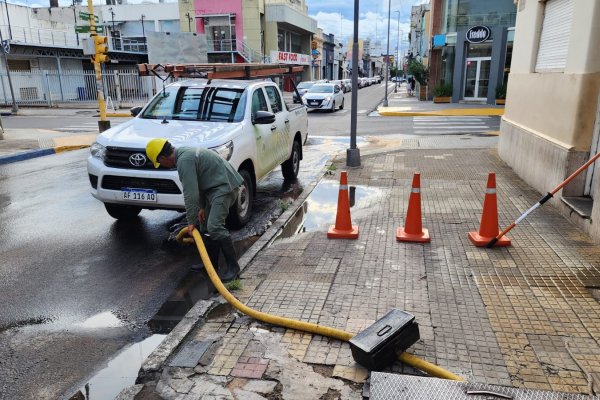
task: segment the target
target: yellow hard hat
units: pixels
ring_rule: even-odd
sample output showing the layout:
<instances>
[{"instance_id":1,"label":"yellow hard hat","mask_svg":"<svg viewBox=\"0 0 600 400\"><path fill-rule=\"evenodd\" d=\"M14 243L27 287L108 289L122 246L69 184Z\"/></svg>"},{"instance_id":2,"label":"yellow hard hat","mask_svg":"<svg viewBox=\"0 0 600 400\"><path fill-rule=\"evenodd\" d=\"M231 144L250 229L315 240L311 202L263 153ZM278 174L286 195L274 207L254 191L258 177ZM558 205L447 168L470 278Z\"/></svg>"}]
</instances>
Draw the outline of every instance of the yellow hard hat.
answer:
<instances>
[{"instance_id":1,"label":"yellow hard hat","mask_svg":"<svg viewBox=\"0 0 600 400\"><path fill-rule=\"evenodd\" d=\"M160 164L157 159L168 139L160 138L156 138L158 139L153 139L147 144L146 149L146 153L148 157L153 164L155 168L159 168Z\"/></svg>"}]
</instances>

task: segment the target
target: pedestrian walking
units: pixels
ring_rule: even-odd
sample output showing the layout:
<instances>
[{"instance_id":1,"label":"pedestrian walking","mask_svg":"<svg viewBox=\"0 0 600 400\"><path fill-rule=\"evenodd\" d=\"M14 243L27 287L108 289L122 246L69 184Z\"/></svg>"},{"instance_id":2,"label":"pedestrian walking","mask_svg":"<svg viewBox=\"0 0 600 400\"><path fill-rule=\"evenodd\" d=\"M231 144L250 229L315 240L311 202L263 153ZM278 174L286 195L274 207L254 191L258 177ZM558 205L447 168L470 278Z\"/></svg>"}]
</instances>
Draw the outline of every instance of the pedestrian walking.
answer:
<instances>
[{"instance_id":1,"label":"pedestrian walking","mask_svg":"<svg viewBox=\"0 0 600 400\"><path fill-rule=\"evenodd\" d=\"M188 234L192 234L194 228L198 226L213 266L218 270L218 257L222 250L227 266L225 271L218 274L223 282L228 282L237 278L240 270L230 233L224 225L230 209L236 203L239 187L243 184L243 179L237 171L225 160L212 150L188 147L175 148L166 138L152 139L146 146L146 154L156 168L177 168L179 178L182 184L188 227Z\"/></svg>"},{"instance_id":2,"label":"pedestrian walking","mask_svg":"<svg viewBox=\"0 0 600 400\"><path fill-rule=\"evenodd\" d=\"M416 95L415 94L416 81L414 77L411 77L410 89L411 95L412 96Z\"/></svg>"}]
</instances>

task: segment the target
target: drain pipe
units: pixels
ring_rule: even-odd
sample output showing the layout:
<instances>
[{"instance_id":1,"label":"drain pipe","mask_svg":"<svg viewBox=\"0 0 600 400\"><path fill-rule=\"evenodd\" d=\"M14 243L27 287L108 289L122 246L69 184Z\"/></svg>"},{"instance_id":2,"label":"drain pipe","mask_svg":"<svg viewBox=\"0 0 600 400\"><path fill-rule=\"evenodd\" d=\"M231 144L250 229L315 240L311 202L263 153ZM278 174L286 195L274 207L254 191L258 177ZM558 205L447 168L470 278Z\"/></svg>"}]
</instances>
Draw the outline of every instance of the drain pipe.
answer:
<instances>
[{"instance_id":1,"label":"drain pipe","mask_svg":"<svg viewBox=\"0 0 600 400\"><path fill-rule=\"evenodd\" d=\"M255 310L242 303L230 293L221 281L216 272L208 255L201 237L198 231L195 228L192 235L206 271L211 281L220 294L234 307L241 312L255 319L271 324L333 338L347 342L354 336L352 333L338 329L269 314ZM427 373L432 376L445 379L460 381L464 381L463 378L448 371L408 353L403 352L398 355L399 360L404 363ZM185 237L187 230L187 226L181 230L177 236L177 241L184 243L189 243L190 239Z\"/></svg>"}]
</instances>

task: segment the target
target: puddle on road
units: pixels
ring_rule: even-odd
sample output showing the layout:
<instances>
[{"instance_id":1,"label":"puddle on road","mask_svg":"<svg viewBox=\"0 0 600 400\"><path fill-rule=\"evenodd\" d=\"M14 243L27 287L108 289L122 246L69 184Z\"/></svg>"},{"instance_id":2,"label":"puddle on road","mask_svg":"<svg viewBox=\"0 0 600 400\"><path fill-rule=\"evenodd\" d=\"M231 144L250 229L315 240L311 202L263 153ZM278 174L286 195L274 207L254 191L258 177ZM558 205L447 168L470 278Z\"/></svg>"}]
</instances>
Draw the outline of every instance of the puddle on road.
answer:
<instances>
[{"instance_id":1,"label":"puddle on road","mask_svg":"<svg viewBox=\"0 0 600 400\"><path fill-rule=\"evenodd\" d=\"M304 232L322 231L326 232L330 225L334 225L337 211L337 200L339 192L339 183L332 181L321 181L316 187L274 240L289 238ZM378 188L360 186L350 186L348 192L351 210L367 209L377 198L382 197L383 191Z\"/></svg>"},{"instance_id":2,"label":"puddle on road","mask_svg":"<svg viewBox=\"0 0 600 400\"><path fill-rule=\"evenodd\" d=\"M108 311L95 315L76 325L83 328L93 329L102 328L107 328L120 327L124 325L122 321L115 315L109 311Z\"/></svg>"},{"instance_id":3,"label":"puddle on road","mask_svg":"<svg viewBox=\"0 0 600 400\"><path fill-rule=\"evenodd\" d=\"M99 372L83 387L74 395L68 400L113 400L121 391L121 390L134 384L139 370L143 362L149 355L162 341L167 335L156 334L147 338L140 342L127 347L108 363L108 366Z\"/></svg>"},{"instance_id":4,"label":"puddle on road","mask_svg":"<svg viewBox=\"0 0 600 400\"><path fill-rule=\"evenodd\" d=\"M306 143L307 146L314 145L320 145L326 143L335 143L350 144L350 136L309 136ZM356 140L357 146L366 142L365 138L361 136L357 136Z\"/></svg>"}]
</instances>

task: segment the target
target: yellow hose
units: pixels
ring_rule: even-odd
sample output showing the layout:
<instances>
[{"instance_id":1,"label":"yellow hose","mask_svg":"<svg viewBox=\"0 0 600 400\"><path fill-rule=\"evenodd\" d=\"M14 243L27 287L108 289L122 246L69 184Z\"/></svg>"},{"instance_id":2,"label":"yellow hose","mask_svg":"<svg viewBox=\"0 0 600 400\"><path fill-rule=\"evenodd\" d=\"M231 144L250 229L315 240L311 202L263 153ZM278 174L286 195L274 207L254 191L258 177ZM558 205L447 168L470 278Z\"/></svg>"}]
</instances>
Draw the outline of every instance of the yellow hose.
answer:
<instances>
[{"instance_id":1,"label":"yellow hose","mask_svg":"<svg viewBox=\"0 0 600 400\"><path fill-rule=\"evenodd\" d=\"M352 333L337 329L306 322L276 316L255 310L248 307L235 298L222 283L215 270L209 257L201 237L198 231L194 230L192 234L193 237L203 263L211 281L220 294L234 307L243 313L253 318L267 323L297 330L316 334L341 340L347 342L354 336ZM408 353L404 352L398 355L399 360L413 367L423 371L435 377L460 381L464 381L464 379L442 368L421 359ZM189 238L183 238L187 232L187 228L183 228L177 236L177 241L184 242L189 241Z\"/></svg>"}]
</instances>

